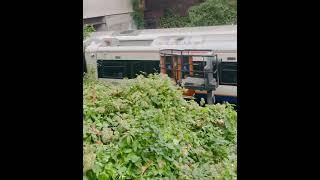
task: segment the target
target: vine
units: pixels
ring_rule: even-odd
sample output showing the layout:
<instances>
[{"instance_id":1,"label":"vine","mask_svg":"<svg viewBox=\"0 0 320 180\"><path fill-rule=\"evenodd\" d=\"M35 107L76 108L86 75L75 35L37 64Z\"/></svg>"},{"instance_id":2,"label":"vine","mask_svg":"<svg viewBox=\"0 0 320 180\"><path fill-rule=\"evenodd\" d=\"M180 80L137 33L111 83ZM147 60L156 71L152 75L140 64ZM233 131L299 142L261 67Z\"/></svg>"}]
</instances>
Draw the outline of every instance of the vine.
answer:
<instances>
[{"instance_id":1,"label":"vine","mask_svg":"<svg viewBox=\"0 0 320 180\"><path fill-rule=\"evenodd\" d=\"M144 27L144 13L143 8L140 7L140 1L138 0L131 0L132 2L133 12L131 14L134 21L138 29L143 29Z\"/></svg>"}]
</instances>

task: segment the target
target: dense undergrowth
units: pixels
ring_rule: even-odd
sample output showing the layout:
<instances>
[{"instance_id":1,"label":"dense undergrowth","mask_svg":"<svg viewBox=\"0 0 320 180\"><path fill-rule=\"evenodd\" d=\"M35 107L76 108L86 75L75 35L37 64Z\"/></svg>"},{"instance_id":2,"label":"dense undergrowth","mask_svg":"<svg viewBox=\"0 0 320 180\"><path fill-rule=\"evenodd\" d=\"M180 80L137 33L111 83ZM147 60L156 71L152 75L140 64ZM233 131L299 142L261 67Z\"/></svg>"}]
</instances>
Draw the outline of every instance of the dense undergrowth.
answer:
<instances>
[{"instance_id":1,"label":"dense undergrowth","mask_svg":"<svg viewBox=\"0 0 320 180\"><path fill-rule=\"evenodd\" d=\"M236 151L236 124L237 114L230 105L226 104L213 105L202 107L193 101L185 101L179 88L172 83L168 78L160 75L151 75L147 77L139 76L131 82L115 85L109 83L97 81L85 75L84 82L84 106L84 116L83 123L84 127L83 140L84 157L83 162L84 179L97 179L101 180L120 179L236 179L236 166L237 162Z\"/></svg>"}]
</instances>

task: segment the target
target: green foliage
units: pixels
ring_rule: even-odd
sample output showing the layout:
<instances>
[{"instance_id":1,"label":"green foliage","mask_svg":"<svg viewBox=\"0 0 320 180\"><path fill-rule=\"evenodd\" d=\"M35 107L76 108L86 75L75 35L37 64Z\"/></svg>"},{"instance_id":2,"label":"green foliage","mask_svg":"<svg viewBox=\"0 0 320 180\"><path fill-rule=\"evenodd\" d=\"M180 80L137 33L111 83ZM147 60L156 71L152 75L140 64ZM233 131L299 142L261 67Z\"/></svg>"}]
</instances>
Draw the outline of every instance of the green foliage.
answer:
<instances>
[{"instance_id":1,"label":"green foliage","mask_svg":"<svg viewBox=\"0 0 320 180\"><path fill-rule=\"evenodd\" d=\"M168 8L164 14L164 17L161 17L160 20L160 27L163 28L183 27L189 26L190 20L188 16L179 16L173 13L173 10L169 9Z\"/></svg>"},{"instance_id":2,"label":"green foliage","mask_svg":"<svg viewBox=\"0 0 320 180\"><path fill-rule=\"evenodd\" d=\"M95 31L95 30L93 26L91 25L84 25L83 28L83 35L84 39L87 39L93 31L94 33Z\"/></svg>"},{"instance_id":3,"label":"green foliage","mask_svg":"<svg viewBox=\"0 0 320 180\"><path fill-rule=\"evenodd\" d=\"M193 101L184 101L180 88L175 85L167 76L155 75L149 75L148 77L140 76L133 80L116 85L95 80L87 75L84 79L84 108L84 129L83 133L84 151L84 174L88 180L131 179L226 179L236 179L236 138L237 114L229 104L210 105L202 107Z\"/></svg>"},{"instance_id":4,"label":"green foliage","mask_svg":"<svg viewBox=\"0 0 320 180\"><path fill-rule=\"evenodd\" d=\"M206 0L205 2L200 4L201 5L191 7L188 12L189 12L190 21L192 26L208 26L215 25L232 24L236 22L236 17L237 13L235 7L232 7L230 3L228 1L224 0Z\"/></svg>"},{"instance_id":5,"label":"green foliage","mask_svg":"<svg viewBox=\"0 0 320 180\"><path fill-rule=\"evenodd\" d=\"M236 24L237 20L237 5L236 0L205 0L204 2L198 5L191 7L188 11L188 16L183 17L176 15L169 11L171 13L165 13L164 17L161 18L160 23L160 27L165 28L184 27L205 26L221 25L228 24Z\"/></svg>"},{"instance_id":6,"label":"green foliage","mask_svg":"<svg viewBox=\"0 0 320 180\"><path fill-rule=\"evenodd\" d=\"M143 9L140 9L139 6L139 0L132 0L133 12L131 14L134 21L138 29L143 29L144 27L144 13Z\"/></svg>"},{"instance_id":7,"label":"green foliage","mask_svg":"<svg viewBox=\"0 0 320 180\"><path fill-rule=\"evenodd\" d=\"M135 11L131 13L133 19L137 27L137 29L143 29L144 27L144 15L143 11Z\"/></svg>"}]
</instances>

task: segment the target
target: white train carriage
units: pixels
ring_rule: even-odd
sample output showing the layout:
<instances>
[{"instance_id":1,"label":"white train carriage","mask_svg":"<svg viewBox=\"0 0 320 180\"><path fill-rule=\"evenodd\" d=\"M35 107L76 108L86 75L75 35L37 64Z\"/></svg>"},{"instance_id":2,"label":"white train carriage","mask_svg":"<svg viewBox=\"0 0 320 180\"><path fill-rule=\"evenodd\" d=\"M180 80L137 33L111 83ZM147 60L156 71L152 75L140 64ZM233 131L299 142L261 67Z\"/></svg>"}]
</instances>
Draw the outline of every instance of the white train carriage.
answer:
<instances>
[{"instance_id":1,"label":"white train carriage","mask_svg":"<svg viewBox=\"0 0 320 180\"><path fill-rule=\"evenodd\" d=\"M175 57L161 57L159 52L163 49L167 49L188 50L189 52L206 51L212 51L221 61L219 71L219 86L214 93L218 102L223 101L236 102L237 92L237 39L236 26L216 26L212 27L180 28L147 30L141 30L121 32L102 32L94 33L91 38L84 42L85 48L85 63L86 67L95 70L97 78L108 80L120 80L124 78L134 78L141 72L150 73L161 72L161 66L165 68L164 61L172 62L166 65L173 67ZM192 66L192 76L201 76L201 73L197 75L196 71L202 69L205 65L204 61L205 57L194 54L190 54L182 57L180 61L180 67L189 70L186 75L190 75L190 69ZM199 97L206 92L195 91Z\"/></svg>"}]
</instances>

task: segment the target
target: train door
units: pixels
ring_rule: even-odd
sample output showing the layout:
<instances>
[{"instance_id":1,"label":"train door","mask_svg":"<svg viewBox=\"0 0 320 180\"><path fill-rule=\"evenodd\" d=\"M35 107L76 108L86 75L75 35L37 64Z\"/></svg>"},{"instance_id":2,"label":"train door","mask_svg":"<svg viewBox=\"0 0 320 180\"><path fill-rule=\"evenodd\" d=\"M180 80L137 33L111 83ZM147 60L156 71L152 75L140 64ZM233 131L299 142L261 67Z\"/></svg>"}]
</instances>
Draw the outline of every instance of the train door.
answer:
<instances>
[{"instance_id":1,"label":"train door","mask_svg":"<svg viewBox=\"0 0 320 180\"><path fill-rule=\"evenodd\" d=\"M196 93L202 93L207 94L209 91L211 94L213 89L214 91L218 85L219 87L218 67L220 63L218 59L217 55L213 55L213 51L209 50L176 50L166 49L160 51L160 56L161 58L160 63L161 73L166 74L177 83L189 88L185 89L184 95L189 97L194 95ZM191 86L189 82L193 82ZM213 63L211 65L206 63Z\"/></svg>"},{"instance_id":2,"label":"train door","mask_svg":"<svg viewBox=\"0 0 320 180\"><path fill-rule=\"evenodd\" d=\"M193 71L192 56L182 55L182 51L178 51L170 50L173 52L162 52L161 54L160 67L160 71L162 74L166 74L172 79L178 83L182 79L193 75Z\"/></svg>"},{"instance_id":3,"label":"train door","mask_svg":"<svg viewBox=\"0 0 320 180\"><path fill-rule=\"evenodd\" d=\"M162 74L166 74L177 82L188 77L193 77L204 78L204 68L206 64L205 59L211 57L199 50L194 52L198 52L198 54L194 55L191 50L180 51L176 50L162 50L161 53L161 57L160 64L161 72Z\"/></svg>"}]
</instances>

